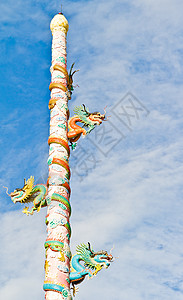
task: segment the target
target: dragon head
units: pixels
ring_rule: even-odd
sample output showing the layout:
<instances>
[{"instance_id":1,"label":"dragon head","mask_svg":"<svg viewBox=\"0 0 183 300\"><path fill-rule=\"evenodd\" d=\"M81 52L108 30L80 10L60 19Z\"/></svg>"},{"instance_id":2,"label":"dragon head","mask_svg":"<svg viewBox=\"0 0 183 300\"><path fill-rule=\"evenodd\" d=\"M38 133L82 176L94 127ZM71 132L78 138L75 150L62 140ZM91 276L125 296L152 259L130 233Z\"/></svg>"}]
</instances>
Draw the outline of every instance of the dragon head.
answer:
<instances>
[{"instance_id":1,"label":"dragon head","mask_svg":"<svg viewBox=\"0 0 183 300\"><path fill-rule=\"evenodd\" d=\"M105 120L105 115L106 113L105 110L104 111L105 113L104 114L99 113L101 112L97 112L89 113L89 112L86 108L84 104L83 105L83 109L85 113L87 118L94 124L92 125L100 125L102 122L103 121Z\"/></svg>"},{"instance_id":2,"label":"dragon head","mask_svg":"<svg viewBox=\"0 0 183 300\"><path fill-rule=\"evenodd\" d=\"M32 176L26 181L24 178L24 184L23 188L20 189L20 188L15 189L14 191L10 193L11 199L14 203L19 202L23 203L30 194L33 188L34 182L34 177Z\"/></svg>"},{"instance_id":3,"label":"dragon head","mask_svg":"<svg viewBox=\"0 0 183 300\"><path fill-rule=\"evenodd\" d=\"M106 116L105 118L106 112L104 107L104 114L102 114L99 112L94 112L90 113L87 108L86 108L84 104L74 108L74 111L79 118L80 118L80 122L84 123L84 126L88 127L92 127L90 128L94 129L96 125L100 125L103 121L107 121ZM90 132L89 130L88 134Z\"/></svg>"},{"instance_id":4,"label":"dragon head","mask_svg":"<svg viewBox=\"0 0 183 300\"><path fill-rule=\"evenodd\" d=\"M100 264L100 266L106 268L106 269L110 266L110 262L111 262L113 258L112 255L107 253L107 251L99 251L101 252L96 252L94 257L93 258L97 264Z\"/></svg>"},{"instance_id":5,"label":"dragon head","mask_svg":"<svg viewBox=\"0 0 183 300\"><path fill-rule=\"evenodd\" d=\"M102 250L97 252L94 252L91 248L91 246L89 242L88 241L88 246L87 250L90 251L90 255L92 259L96 262L98 263L96 264L100 264L101 267L108 268L110 265L110 261L111 263L113 258L112 254L108 254L107 251Z\"/></svg>"},{"instance_id":6,"label":"dragon head","mask_svg":"<svg viewBox=\"0 0 183 300\"><path fill-rule=\"evenodd\" d=\"M78 253L83 261L84 261L84 265L88 268L94 269L93 275L96 275L98 271L100 271L103 267L107 269L110 265L110 262L112 262L113 258L112 254L108 254L107 251L102 250L97 252L94 252L91 248L89 241L88 243L88 247L84 244L77 246L77 255Z\"/></svg>"}]
</instances>

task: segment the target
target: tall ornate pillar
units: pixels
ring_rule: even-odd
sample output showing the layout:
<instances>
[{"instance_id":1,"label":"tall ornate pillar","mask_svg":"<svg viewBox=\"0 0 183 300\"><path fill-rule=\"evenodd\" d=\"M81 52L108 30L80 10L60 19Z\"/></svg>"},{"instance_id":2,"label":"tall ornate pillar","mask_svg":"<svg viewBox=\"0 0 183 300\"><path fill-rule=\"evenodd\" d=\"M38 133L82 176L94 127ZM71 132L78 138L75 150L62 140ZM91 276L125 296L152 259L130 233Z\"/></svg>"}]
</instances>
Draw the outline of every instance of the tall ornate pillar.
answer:
<instances>
[{"instance_id":1,"label":"tall ornate pillar","mask_svg":"<svg viewBox=\"0 0 183 300\"><path fill-rule=\"evenodd\" d=\"M49 102L50 114L50 135L48 140L49 148L49 154L48 163L49 167L48 188L47 201L48 207L46 220L47 230L47 238L45 244L46 257L45 266L45 278L44 287L46 300L51 300L72 299L70 291L70 282L69 278L70 270L70 264L71 254L69 245L71 232L69 221L71 210L69 201L70 193L69 178L70 180L69 158L70 150L68 144L67 129L68 131L68 100L70 96L67 88L68 82L66 46L66 37L68 29L68 23L63 14L56 14L52 20L50 26L53 35L52 46L51 84L50 84L49 88L51 92L51 98Z\"/></svg>"}]
</instances>

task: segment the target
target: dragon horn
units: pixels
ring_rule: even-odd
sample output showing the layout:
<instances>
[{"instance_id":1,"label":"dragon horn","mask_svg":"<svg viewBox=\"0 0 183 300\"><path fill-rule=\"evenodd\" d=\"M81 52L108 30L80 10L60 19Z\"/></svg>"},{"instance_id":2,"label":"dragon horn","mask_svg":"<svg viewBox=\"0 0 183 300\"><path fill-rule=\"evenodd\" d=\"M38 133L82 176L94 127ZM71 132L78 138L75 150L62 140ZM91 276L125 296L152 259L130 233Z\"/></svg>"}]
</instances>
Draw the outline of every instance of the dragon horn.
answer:
<instances>
[{"instance_id":1,"label":"dragon horn","mask_svg":"<svg viewBox=\"0 0 183 300\"><path fill-rule=\"evenodd\" d=\"M88 250L91 252L92 256L99 255L106 254L106 251L102 251L104 250L96 252L92 250L89 242L88 243Z\"/></svg>"},{"instance_id":2,"label":"dragon horn","mask_svg":"<svg viewBox=\"0 0 183 300\"><path fill-rule=\"evenodd\" d=\"M10 196L12 195L8 194L8 188L3 186L3 188L7 189L6 190L6 194L9 196Z\"/></svg>"},{"instance_id":3,"label":"dragon horn","mask_svg":"<svg viewBox=\"0 0 183 300\"><path fill-rule=\"evenodd\" d=\"M69 74L70 77L71 75L72 69L73 69L75 62L71 65L71 66Z\"/></svg>"},{"instance_id":4,"label":"dragon horn","mask_svg":"<svg viewBox=\"0 0 183 300\"><path fill-rule=\"evenodd\" d=\"M83 104L82 104L84 108L84 110L88 115L89 117L90 114L86 109L85 105Z\"/></svg>"},{"instance_id":5,"label":"dragon horn","mask_svg":"<svg viewBox=\"0 0 183 300\"><path fill-rule=\"evenodd\" d=\"M92 252L90 242L88 242L88 249L91 253Z\"/></svg>"},{"instance_id":6,"label":"dragon horn","mask_svg":"<svg viewBox=\"0 0 183 300\"><path fill-rule=\"evenodd\" d=\"M73 71L72 75L71 73L72 77L76 72L80 71L78 70L80 69Z\"/></svg>"},{"instance_id":7,"label":"dragon horn","mask_svg":"<svg viewBox=\"0 0 183 300\"><path fill-rule=\"evenodd\" d=\"M89 242L88 243L88 250L94 255L102 254L106 253L106 251L102 251L104 250L96 252L91 249L91 246Z\"/></svg>"},{"instance_id":8,"label":"dragon horn","mask_svg":"<svg viewBox=\"0 0 183 300\"><path fill-rule=\"evenodd\" d=\"M89 242L88 243L88 249L91 253L91 256L95 256L95 252L91 249L91 246Z\"/></svg>"},{"instance_id":9,"label":"dragon horn","mask_svg":"<svg viewBox=\"0 0 183 300\"><path fill-rule=\"evenodd\" d=\"M85 105L86 104L82 104L85 111L86 113L87 111ZM88 243L89 245L89 242Z\"/></svg>"}]
</instances>

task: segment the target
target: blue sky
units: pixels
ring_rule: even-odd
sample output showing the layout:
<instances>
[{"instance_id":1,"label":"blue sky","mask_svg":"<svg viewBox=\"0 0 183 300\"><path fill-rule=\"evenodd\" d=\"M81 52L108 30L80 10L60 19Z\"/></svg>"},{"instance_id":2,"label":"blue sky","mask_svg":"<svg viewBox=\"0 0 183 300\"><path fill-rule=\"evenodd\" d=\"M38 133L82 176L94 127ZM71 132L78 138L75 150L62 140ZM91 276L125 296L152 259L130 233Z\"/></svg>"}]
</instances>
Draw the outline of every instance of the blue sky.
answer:
<instances>
[{"instance_id":1,"label":"blue sky","mask_svg":"<svg viewBox=\"0 0 183 300\"><path fill-rule=\"evenodd\" d=\"M70 162L72 174L71 183L72 193L71 197L72 209L71 223L72 229L71 249L74 254L76 244L90 241L95 250L105 249L109 251L115 245L113 254L118 257L108 270L103 270L93 279L82 283L75 299L136 300L181 300L183 296L183 267L182 174L182 124L183 38L182 1L178 0L84 1L69 1L63 0L63 11L69 22L68 43L68 68L74 62L80 70L75 76L75 84L80 85L75 90L69 105L71 114L75 105L85 104L92 111L102 111L106 105L110 119L87 138L81 139L75 152L71 154ZM32 217L23 216L21 204L14 205L5 193L3 186L8 186L10 191L23 186L23 179L34 175L37 183L45 182L47 175L49 113L48 109L51 55L51 35L49 24L52 18L60 9L60 1L16 1L9 0L0 2L0 94L1 158L0 171L1 245L0 249L1 265L1 298L6 300L45 299L42 287L44 276L44 241L46 237L45 215L46 209ZM131 109L134 103L136 110Z\"/></svg>"}]
</instances>

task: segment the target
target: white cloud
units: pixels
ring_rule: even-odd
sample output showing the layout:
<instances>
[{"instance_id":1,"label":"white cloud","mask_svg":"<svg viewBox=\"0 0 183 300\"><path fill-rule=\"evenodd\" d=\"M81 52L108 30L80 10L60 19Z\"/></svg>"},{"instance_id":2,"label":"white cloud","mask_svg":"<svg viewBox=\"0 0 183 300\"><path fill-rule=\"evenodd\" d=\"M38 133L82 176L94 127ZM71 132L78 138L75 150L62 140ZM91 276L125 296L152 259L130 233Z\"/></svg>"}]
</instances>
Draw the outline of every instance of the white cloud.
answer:
<instances>
[{"instance_id":1,"label":"white cloud","mask_svg":"<svg viewBox=\"0 0 183 300\"><path fill-rule=\"evenodd\" d=\"M1 247L0 251L1 255L1 298L12 299L22 299L26 297L26 299L31 299L39 294L41 297L40 279L44 280L44 264L43 264L45 255L44 250L45 233L44 223L44 214L36 215L31 218L26 217L21 211L15 211L1 214Z\"/></svg>"}]
</instances>

